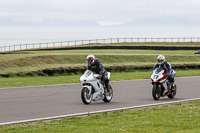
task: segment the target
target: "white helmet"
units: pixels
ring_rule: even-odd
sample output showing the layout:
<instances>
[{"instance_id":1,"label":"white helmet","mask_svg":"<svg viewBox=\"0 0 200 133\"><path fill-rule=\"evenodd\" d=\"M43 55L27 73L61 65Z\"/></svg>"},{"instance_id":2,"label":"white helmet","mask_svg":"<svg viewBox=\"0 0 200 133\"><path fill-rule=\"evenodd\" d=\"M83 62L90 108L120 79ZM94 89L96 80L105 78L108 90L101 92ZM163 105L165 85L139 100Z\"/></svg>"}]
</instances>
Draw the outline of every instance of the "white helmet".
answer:
<instances>
[{"instance_id":1,"label":"white helmet","mask_svg":"<svg viewBox=\"0 0 200 133\"><path fill-rule=\"evenodd\" d=\"M89 65L91 65L95 63L95 56L93 54L89 54L91 55L88 55L86 59L87 59L88 66Z\"/></svg>"}]
</instances>

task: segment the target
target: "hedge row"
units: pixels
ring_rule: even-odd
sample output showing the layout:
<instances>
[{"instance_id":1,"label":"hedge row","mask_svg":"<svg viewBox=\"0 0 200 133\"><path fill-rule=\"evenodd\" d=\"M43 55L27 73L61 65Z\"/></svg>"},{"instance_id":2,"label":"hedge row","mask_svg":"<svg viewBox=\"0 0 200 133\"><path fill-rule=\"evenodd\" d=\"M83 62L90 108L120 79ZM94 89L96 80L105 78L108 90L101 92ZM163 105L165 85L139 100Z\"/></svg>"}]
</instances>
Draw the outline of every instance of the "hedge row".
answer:
<instances>
[{"instance_id":1,"label":"hedge row","mask_svg":"<svg viewBox=\"0 0 200 133\"><path fill-rule=\"evenodd\" d=\"M64 75L81 74L85 72L86 68L87 67L77 67L75 68L63 68L51 69L47 69L36 71L24 73L20 73L0 74L1 77L6 77L6 78L10 77L19 76L49 76ZM153 67L149 65L150 66L131 66L127 65L129 66L113 66L105 67L106 71L113 72L128 72L139 71L143 71L152 70ZM173 65L173 69L177 70L177 69L181 70L192 69L200 69L200 65L199 64L193 65L189 65L185 64L187 65Z\"/></svg>"},{"instance_id":2,"label":"hedge row","mask_svg":"<svg viewBox=\"0 0 200 133\"><path fill-rule=\"evenodd\" d=\"M47 51L52 50L50 51L55 50L77 50L81 49L81 50L85 49L89 50L87 49L137 49L152 50L199 50L200 48L200 47L194 47L186 46L188 47L182 46L169 46L171 47L165 46L87 46L83 47L68 47L58 48L48 49L50 48L46 49L35 49L31 51Z\"/></svg>"}]
</instances>

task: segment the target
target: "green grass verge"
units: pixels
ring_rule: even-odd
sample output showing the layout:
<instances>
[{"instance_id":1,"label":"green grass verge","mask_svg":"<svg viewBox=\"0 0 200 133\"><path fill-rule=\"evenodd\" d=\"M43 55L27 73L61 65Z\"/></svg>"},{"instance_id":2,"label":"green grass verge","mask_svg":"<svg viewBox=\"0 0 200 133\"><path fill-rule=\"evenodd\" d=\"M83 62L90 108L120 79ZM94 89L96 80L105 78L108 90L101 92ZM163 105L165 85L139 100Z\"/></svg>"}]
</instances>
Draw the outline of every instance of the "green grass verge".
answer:
<instances>
[{"instance_id":1,"label":"green grass verge","mask_svg":"<svg viewBox=\"0 0 200 133\"><path fill-rule=\"evenodd\" d=\"M80 74L78 75L59 76L45 76L39 77L41 76L31 77L18 77L4 78L0 78L0 86L1 88L8 87L12 87L29 86L46 85L63 84L76 83L80 83L80 81L79 80L81 75ZM141 71L134 71L136 72L131 72L113 73L112 72L111 77L110 81L117 81L126 80L145 79L149 79L150 77L151 71L145 71L147 72ZM200 76L200 71L198 70L179 70L175 71L177 72L176 76L178 77L187 76Z\"/></svg>"},{"instance_id":2,"label":"green grass verge","mask_svg":"<svg viewBox=\"0 0 200 133\"><path fill-rule=\"evenodd\" d=\"M200 112L199 114L200 106L200 101L198 101L179 103L174 104L155 107L151 108L130 110L124 110L107 113L108 112L93 115L89 115L86 117L77 117L67 118L59 120L52 120L44 122L42 121L38 121L33 123L17 125L3 126L0 127L0 132L6 132L19 133L25 132L30 133L41 132L45 133L64 132L88 133L101 133L132 132L146 132L151 133L158 132L162 133L163 132L190 133L192 132L196 133L200 132Z\"/></svg>"}]
</instances>

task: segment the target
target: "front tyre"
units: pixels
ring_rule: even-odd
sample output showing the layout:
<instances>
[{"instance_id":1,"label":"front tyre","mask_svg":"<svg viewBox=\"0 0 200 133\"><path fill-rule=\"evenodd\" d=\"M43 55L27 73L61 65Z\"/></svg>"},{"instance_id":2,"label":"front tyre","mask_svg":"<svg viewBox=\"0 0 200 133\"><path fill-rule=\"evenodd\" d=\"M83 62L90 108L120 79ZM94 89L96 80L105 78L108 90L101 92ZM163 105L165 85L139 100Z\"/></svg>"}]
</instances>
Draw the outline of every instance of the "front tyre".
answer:
<instances>
[{"instance_id":1,"label":"front tyre","mask_svg":"<svg viewBox=\"0 0 200 133\"><path fill-rule=\"evenodd\" d=\"M173 99L175 97L177 90L177 88L175 84L174 86L171 91L171 92L168 96L168 98Z\"/></svg>"},{"instance_id":2,"label":"front tyre","mask_svg":"<svg viewBox=\"0 0 200 133\"><path fill-rule=\"evenodd\" d=\"M156 85L153 85L152 91L152 95L154 100L159 100L161 95L161 90L159 86L160 85L154 84Z\"/></svg>"},{"instance_id":3,"label":"front tyre","mask_svg":"<svg viewBox=\"0 0 200 133\"><path fill-rule=\"evenodd\" d=\"M105 96L103 100L105 102L110 102L112 99L113 95L113 91L111 85L108 85L108 89L109 91L108 93L106 88L105 91Z\"/></svg>"},{"instance_id":4,"label":"front tyre","mask_svg":"<svg viewBox=\"0 0 200 133\"><path fill-rule=\"evenodd\" d=\"M81 98L84 104L90 104L92 100L92 94L88 88L87 87L83 87L81 93Z\"/></svg>"}]
</instances>

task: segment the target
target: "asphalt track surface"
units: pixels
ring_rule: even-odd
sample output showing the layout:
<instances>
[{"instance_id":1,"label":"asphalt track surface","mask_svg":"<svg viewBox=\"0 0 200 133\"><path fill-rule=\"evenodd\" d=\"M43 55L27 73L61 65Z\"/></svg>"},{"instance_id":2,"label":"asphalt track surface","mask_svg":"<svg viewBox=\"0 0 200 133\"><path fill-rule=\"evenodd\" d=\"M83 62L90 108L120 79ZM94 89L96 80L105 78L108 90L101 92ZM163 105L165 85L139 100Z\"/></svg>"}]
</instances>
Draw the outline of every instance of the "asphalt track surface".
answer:
<instances>
[{"instance_id":1,"label":"asphalt track surface","mask_svg":"<svg viewBox=\"0 0 200 133\"><path fill-rule=\"evenodd\" d=\"M110 103L105 103L101 101L92 102L89 106L82 103L81 96L81 92L82 84L55 85L49 86L21 87L11 88L0 88L0 124L2 123L32 119L49 117L87 112L112 109L150 104L167 102L172 101L177 101L187 99L196 98L200 98L200 76L190 77L176 78L177 89L178 88L176 97L174 99L170 99L167 97L163 97L158 101L153 100L152 95L152 86L150 80L134 80L124 81L110 82L114 92L114 97Z\"/></svg>"}]
</instances>

